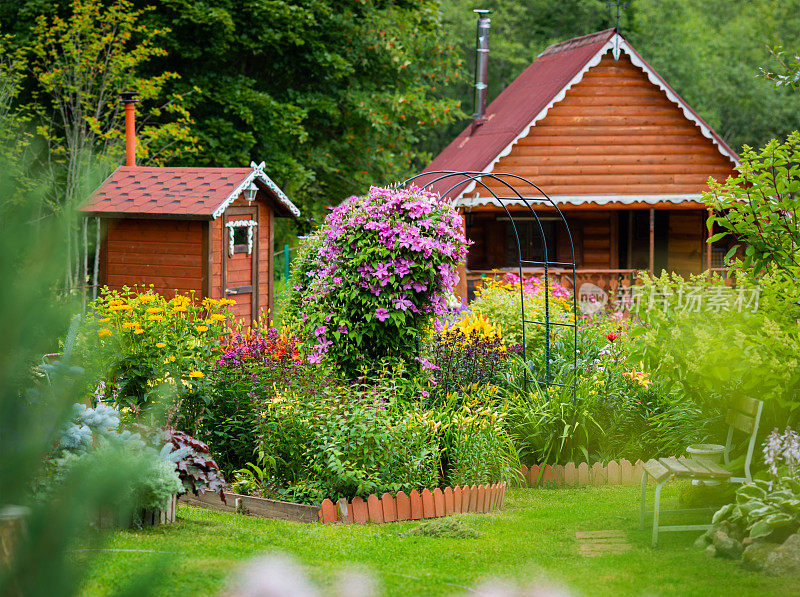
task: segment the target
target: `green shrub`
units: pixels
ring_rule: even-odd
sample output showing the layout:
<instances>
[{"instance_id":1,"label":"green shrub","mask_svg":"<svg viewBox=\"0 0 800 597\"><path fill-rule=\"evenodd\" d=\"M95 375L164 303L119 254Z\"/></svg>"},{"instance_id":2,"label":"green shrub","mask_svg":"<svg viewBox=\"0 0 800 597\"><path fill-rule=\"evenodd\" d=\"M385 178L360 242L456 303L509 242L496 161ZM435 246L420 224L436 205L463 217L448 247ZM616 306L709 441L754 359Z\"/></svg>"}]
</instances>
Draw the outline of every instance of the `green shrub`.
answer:
<instances>
[{"instance_id":1,"label":"green shrub","mask_svg":"<svg viewBox=\"0 0 800 597\"><path fill-rule=\"evenodd\" d=\"M169 300L150 290L137 292L126 288L121 293L104 288L100 297L91 304L91 311L84 324L79 345L82 360L89 365L88 369L104 372L103 395L97 397L121 407L131 408L136 414L155 403L166 404L175 395L202 394L205 390L208 374L218 353L219 339L227 332L225 307L234 301L205 299L201 303L190 296L178 295Z\"/></svg>"},{"instance_id":2,"label":"green shrub","mask_svg":"<svg viewBox=\"0 0 800 597\"><path fill-rule=\"evenodd\" d=\"M333 499L423 488L437 486L439 450L434 433L427 423L405 415L396 406L396 398L390 388L380 386L368 388L341 385L324 387L315 395L302 397L278 392L276 397L261 404L257 429L262 461L273 469L275 490L292 499L316 503L327 497Z\"/></svg>"}]
</instances>

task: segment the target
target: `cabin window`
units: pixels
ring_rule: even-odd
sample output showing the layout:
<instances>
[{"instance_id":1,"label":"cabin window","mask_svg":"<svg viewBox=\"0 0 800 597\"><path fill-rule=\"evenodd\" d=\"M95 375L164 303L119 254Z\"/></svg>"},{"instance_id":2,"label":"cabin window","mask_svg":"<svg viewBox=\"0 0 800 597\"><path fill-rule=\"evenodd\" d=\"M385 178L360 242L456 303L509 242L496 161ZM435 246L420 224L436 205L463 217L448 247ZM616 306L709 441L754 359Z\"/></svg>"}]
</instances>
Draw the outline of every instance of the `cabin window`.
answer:
<instances>
[{"instance_id":1,"label":"cabin window","mask_svg":"<svg viewBox=\"0 0 800 597\"><path fill-rule=\"evenodd\" d=\"M252 254L253 246L254 229L258 222L251 220L236 220L225 223L228 230L228 248L229 256L233 257L234 254L241 253Z\"/></svg>"},{"instance_id":2,"label":"cabin window","mask_svg":"<svg viewBox=\"0 0 800 597\"><path fill-rule=\"evenodd\" d=\"M554 220L541 219L541 230L535 218L521 217L514 219L513 226L511 221L507 219L504 221L505 229L505 267L517 267L520 253L523 261L543 262L545 258L545 245L547 250L547 260L551 262L557 261L556 251L557 243L556 234L557 228ZM523 268L538 268L543 266L539 264L522 263ZM519 237L519 255L514 227ZM544 232L545 241L542 243L542 232Z\"/></svg>"}]
</instances>

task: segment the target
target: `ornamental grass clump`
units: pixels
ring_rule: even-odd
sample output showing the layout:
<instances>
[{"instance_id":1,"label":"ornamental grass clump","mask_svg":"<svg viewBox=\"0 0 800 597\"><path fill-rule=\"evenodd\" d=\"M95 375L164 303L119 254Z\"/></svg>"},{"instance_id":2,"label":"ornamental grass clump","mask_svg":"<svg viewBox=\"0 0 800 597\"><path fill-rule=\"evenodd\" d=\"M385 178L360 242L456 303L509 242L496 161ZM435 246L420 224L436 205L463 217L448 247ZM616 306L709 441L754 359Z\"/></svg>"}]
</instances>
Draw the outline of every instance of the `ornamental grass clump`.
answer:
<instances>
[{"instance_id":1,"label":"ornamental grass clump","mask_svg":"<svg viewBox=\"0 0 800 597\"><path fill-rule=\"evenodd\" d=\"M366 196L349 198L331 212L319 230L306 240L292 275L293 293L288 311L307 339L311 362L332 361L339 370L354 378L364 364L383 358L408 361L417 354L420 332L426 328L429 316L443 314L458 280L455 267L465 258L467 245L461 219L449 201L413 185L404 189L371 188Z\"/></svg>"}]
</instances>

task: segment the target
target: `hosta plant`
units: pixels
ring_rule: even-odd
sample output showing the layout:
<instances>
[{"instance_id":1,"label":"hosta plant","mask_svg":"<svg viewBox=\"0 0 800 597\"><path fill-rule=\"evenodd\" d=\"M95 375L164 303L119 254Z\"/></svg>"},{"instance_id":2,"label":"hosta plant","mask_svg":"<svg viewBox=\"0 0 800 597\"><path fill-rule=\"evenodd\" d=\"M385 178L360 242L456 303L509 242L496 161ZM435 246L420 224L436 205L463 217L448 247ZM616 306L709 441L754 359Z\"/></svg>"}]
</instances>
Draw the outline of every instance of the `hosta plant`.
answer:
<instances>
[{"instance_id":1,"label":"hosta plant","mask_svg":"<svg viewBox=\"0 0 800 597\"><path fill-rule=\"evenodd\" d=\"M782 539L800 529L800 438L796 432L789 428L781 435L776 429L764 443L764 460L768 466L769 480L758 479L739 488L736 493L736 501L723 507L714 516L712 523L716 524L727 521L740 527L753 539Z\"/></svg>"}]
</instances>

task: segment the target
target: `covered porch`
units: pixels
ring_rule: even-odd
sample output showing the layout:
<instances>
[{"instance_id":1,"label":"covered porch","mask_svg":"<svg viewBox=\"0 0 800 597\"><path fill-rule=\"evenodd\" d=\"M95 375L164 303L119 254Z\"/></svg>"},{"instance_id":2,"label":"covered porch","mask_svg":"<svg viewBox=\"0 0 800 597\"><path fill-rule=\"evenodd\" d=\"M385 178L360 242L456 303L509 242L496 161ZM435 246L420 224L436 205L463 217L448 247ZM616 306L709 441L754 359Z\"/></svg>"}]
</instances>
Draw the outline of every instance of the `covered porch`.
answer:
<instances>
[{"instance_id":1,"label":"covered porch","mask_svg":"<svg viewBox=\"0 0 800 597\"><path fill-rule=\"evenodd\" d=\"M526 209L512 206L507 213L502 207L486 205L481 209L465 210L464 215L467 238L472 240L464 273L466 282L461 291L464 298L470 300L481 279L502 272L518 272L517 234L520 242L519 249L524 261L543 261L545 245L549 262L571 263L573 259L570 238L573 246L577 288L586 281L609 291L633 284L637 272L644 271L659 273L664 270L685 275L699 273L708 269L723 270L723 257L729 248L725 243L708 244L709 233L706 227L707 211L704 205L693 200L677 203L662 201L654 204L633 204L611 203L604 205L560 206L569 227L568 231L556 209L536 207L536 217ZM553 281L572 289L571 267L555 267L548 270ZM523 267L524 274L539 275L543 273L543 267ZM542 244L542 231L546 240Z\"/></svg>"}]
</instances>

